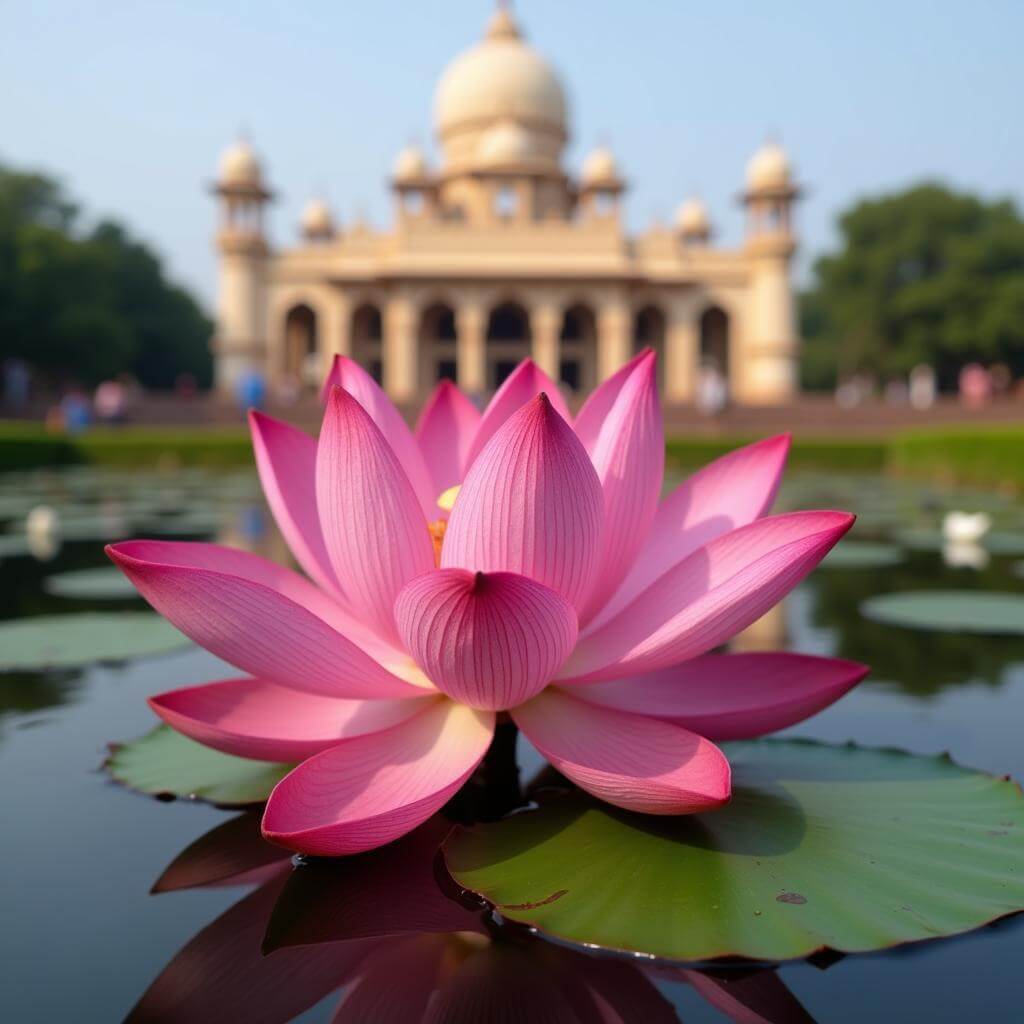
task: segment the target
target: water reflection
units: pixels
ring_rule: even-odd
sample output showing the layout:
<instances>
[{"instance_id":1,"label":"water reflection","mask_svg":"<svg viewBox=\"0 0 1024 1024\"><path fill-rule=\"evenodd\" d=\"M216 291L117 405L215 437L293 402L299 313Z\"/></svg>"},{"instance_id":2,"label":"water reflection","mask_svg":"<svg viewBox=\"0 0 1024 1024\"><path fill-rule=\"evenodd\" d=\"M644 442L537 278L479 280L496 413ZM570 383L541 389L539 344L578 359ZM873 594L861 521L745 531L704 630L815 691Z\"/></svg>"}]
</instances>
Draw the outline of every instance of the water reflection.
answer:
<instances>
[{"instance_id":1,"label":"water reflection","mask_svg":"<svg viewBox=\"0 0 1024 1024\"><path fill-rule=\"evenodd\" d=\"M246 813L216 827L180 853L154 884L155 893L209 887L256 885L253 890L195 935L160 972L127 1017L130 1022L191 1022L238 1020L268 1024L288 1021L337 992L332 1022L528 1022L661 1024L681 1019L656 982L684 983L733 1021L806 1022L812 1019L771 968L710 970L594 955L544 941L518 926L508 925L456 889L445 872L438 850L452 825L439 815L400 841L377 851L338 861L310 861L293 866L286 852L262 842L257 813Z\"/></svg>"}]
</instances>

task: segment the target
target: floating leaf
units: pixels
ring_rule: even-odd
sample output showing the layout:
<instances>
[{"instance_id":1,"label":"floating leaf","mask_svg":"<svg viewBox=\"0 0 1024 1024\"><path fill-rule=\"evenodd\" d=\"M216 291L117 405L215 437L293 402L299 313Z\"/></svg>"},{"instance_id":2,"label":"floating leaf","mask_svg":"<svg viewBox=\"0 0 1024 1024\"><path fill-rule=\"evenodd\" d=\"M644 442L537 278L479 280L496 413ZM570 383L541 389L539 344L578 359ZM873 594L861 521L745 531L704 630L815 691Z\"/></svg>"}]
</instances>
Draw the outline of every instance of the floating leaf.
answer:
<instances>
[{"instance_id":1,"label":"floating leaf","mask_svg":"<svg viewBox=\"0 0 1024 1024\"><path fill-rule=\"evenodd\" d=\"M978 544L993 555L1014 556L1024 555L1024 533L1011 531L993 531L985 534L978 540ZM897 541L904 546L915 550L928 551L939 551L950 542L939 529L907 529L897 531L894 536Z\"/></svg>"},{"instance_id":2,"label":"floating leaf","mask_svg":"<svg viewBox=\"0 0 1024 1024\"><path fill-rule=\"evenodd\" d=\"M114 567L103 567L59 573L48 577L43 581L43 590L52 595L67 598L90 600L120 600L138 596L136 589L120 570Z\"/></svg>"},{"instance_id":3,"label":"floating leaf","mask_svg":"<svg viewBox=\"0 0 1024 1024\"><path fill-rule=\"evenodd\" d=\"M987 635L1024 635L1024 594L965 590L902 591L871 597L860 605L861 612L866 618L888 625L941 632L961 633L966 632Z\"/></svg>"},{"instance_id":4,"label":"floating leaf","mask_svg":"<svg viewBox=\"0 0 1024 1024\"><path fill-rule=\"evenodd\" d=\"M151 612L88 613L44 616L0 622L0 672L76 667L98 662L119 661L166 653L189 645L190 641L160 616Z\"/></svg>"},{"instance_id":5,"label":"floating leaf","mask_svg":"<svg viewBox=\"0 0 1024 1024\"><path fill-rule=\"evenodd\" d=\"M904 557L899 547L895 545L878 542L844 540L831 551L821 563L820 568L843 569L871 569L888 567L900 564Z\"/></svg>"},{"instance_id":6,"label":"floating leaf","mask_svg":"<svg viewBox=\"0 0 1024 1024\"><path fill-rule=\"evenodd\" d=\"M495 823L455 831L445 846L446 862L457 883L491 900L501 915L565 940L686 960L703 960L727 956L777 960L806 956L816 950L867 951L968 930L1024 908L1024 796L1014 783L960 768L944 757L919 758L899 751L830 746L808 741L764 740L724 745L734 769L734 800L717 812L686 817L645 817L604 806L577 792Z\"/></svg>"},{"instance_id":7,"label":"floating leaf","mask_svg":"<svg viewBox=\"0 0 1024 1024\"><path fill-rule=\"evenodd\" d=\"M159 725L144 736L129 743L114 745L104 767L115 780L139 792L156 796L200 799L222 806L243 806L264 801L278 782L293 766L235 757L204 746L163 725Z\"/></svg>"}]
</instances>

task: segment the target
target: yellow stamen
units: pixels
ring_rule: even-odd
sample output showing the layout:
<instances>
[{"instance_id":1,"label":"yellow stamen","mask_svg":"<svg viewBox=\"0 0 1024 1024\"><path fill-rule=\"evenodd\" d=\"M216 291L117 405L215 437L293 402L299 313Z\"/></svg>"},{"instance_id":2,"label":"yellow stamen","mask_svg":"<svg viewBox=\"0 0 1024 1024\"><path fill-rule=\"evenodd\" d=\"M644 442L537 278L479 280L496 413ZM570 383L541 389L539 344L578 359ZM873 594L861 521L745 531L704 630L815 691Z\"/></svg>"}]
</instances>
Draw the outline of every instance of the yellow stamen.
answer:
<instances>
[{"instance_id":1,"label":"yellow stamen","mask_svg":"<svg viewBox=\"0 0 1024 1024\"><path fill-rule=\"evenodd\" d=\"M433 543L434 549L435 565L439 567L440 563L440 556L447 525L447 520L439 519L428 524L428 529Z\"/></svg>"}]
</instances>

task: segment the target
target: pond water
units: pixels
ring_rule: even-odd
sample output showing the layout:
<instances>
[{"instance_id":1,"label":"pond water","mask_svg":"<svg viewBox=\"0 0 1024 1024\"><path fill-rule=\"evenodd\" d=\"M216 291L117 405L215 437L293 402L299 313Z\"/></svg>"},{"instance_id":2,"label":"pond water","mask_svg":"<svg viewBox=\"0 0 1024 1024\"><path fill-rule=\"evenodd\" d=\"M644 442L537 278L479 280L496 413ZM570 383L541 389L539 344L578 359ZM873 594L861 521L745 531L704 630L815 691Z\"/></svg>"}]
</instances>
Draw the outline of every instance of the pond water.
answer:
<instances>
[{"instance_id":1,"label":"pond water","mask_svg":"<svg viewBox=\"0 0 1024 1024\"><path fill-rule=\"evenodd\" d=\"M118 619L90 619L64 644L48 624L48 639L8 637L0 683L0 762L5 802L0 857L5 925L0 942L3 1020L108 1022L126 1017L157 977L134 1020L408 1020L394 1000L396 989L429 988L440 964L472 965L432 1005L435 1020L822 1020L1018 1020L1024 918L1009 918L969 935L876 954L783 964L778 970L708 972L628 958L601 959L515 931L481 934L479 907L463 905L436 888L427 909L408 883L416 877L435 887L433 861L416 846L366 858L353 868L298 869L258 839L257 818L197 803L146 798L112 783L100 769L108 741L132 739L152 728L146 695L227 675L214 657L187 646L167 651L167 636L150 636L132 614L145 610L104 569L103 542L131 535L220 540L284 559L251 475L179 471L145 474L77 469L0 476L0 620L114 612ZM947 751L960 764L1024 779L1024 635L991 635L1003 617L1014 627L1015 605L972 604L972 596L1024 595L1024 509L1011 498L988 493L948 491L877 478L795 475L787 484L780 507L845 507L862 515L846 545L774 612L740 638L739 646L838 655L872 664L873 675L841 702L790 732L795 735L900 748L923 754ZM949 591L937 631L893 624L916 609L902 601L882 611L864 603L879 594ZM986 546L962 544L943 550L938 524L946 510L986 511L995 523ZM277 929L297 945L261 958L259 948L273 914ZM72 667L75 650L122 650L127 660ZM149 890L179 853L216 828L162 880L159 895ZM40 658L66 667L33 671L24 659ZM520 761L529 772L540 760L521 743ZM62 542L53 541L52 516L37 507L56 510ZM355 932L337 934L338 906ZM351 994L334 1018L345 985ZM136 656L147 645L160 655Z\"/></svg>"}]
</instances>

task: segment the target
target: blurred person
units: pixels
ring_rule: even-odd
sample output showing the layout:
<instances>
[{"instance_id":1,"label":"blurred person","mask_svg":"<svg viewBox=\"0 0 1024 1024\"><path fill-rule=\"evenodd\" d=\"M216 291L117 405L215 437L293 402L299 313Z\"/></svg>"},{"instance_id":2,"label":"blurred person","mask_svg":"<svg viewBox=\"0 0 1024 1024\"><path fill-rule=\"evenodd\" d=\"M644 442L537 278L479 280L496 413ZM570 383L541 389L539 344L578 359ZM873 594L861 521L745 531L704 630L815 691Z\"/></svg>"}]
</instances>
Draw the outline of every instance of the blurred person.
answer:
<instances>
[{"instance_id":1,"label":"blurred person","mask_svg":"<svg viewBox=\"0 0 1024 1024\"><path fill-rule=\"evenodd\" d=\"M886 382L884 390L884 399L887 405L894 407L898 407L906 405L908 401L909 395L907 383L901 378L894 378Z\"/></svg>"},{"instance_id":2,"label":"blurred person","mask_svg":"<svg viewBox=\"0 0 1024 1024\"><path fill-rule=\"evenodd\" d=\"M174 387L175 397L183 401L189 402L195 399L198 393L198 385L194 375L186 372L178 375L175 380Z\"/></svg>"},{"instance_id":3,"label":"blurred person","mask_svg":"<svg viewBox=\"0 0 1024 1024\"><path fill-rule=\"evenodd\" d=\"M917 410L922 411L929 409L934 405L937 395L937 374L930 364L922 363L915 366L911 371L909 377L909 400L912 407Z\"/></svg>"},{"instance_id":4,"label":"blurred person","mask_svg":"<svg viewBox=\"0 0 1024 1024\"><path fill-rule=\"evenodd\" d=\"M989 371L993 396L1000 397L1006 396L1011 392L1013 385L1013 377L1012 372L1009 367L1004 363L997 363L992 366Z\"/></svg>"},{"instance_id":5,"label":"blurred person","mask_svg":"<svg viewBox=\"0 0 1024 1024\"><path fill-rule=\"evenodd\" d=\"M83 391L78 388L71 388L63 397L60 404L63 430L70 435L76 435L85 431L91 423L91 409L89 400Z\"/></svg>"},{"instance_id":6,"label":"blurred person","mask_svg":"<svg viewBox=\"0 0 1024 1024\"><path fill-rule=\"evenodd\" d=\"M980 363L969 363L962 368L958 380L960 400L962 404L970 408L980 408L986 405L991 395L992 381L989 373Z\"/></svg>"},{"instance_id":7,"label":"blurred person","mask_svg":"<svg viewBox=\"0 0 1024 1024\"><path fill-rule=\"evenodd\" d=\"M244 412L250 409L262 409L266 396L266 381L263 375L253 369L239 376L235 391L236 404Z\"/></svg>"},{"instance_id":8,"label":"blurred person","mask_svg":"<svg viewBox=\"0 0 1024 1024\"><path fill-rule=\"evenodd\" d=\"M105 380L97 387L93 399L93 407L98 421L111 425L123 423L126 417L126 393L124 385L119 380Z\"/></svg>"},{"instance_id":9,"label":"blurred person","mask_svg":"<svg viewBox=\"0 0 1024 1024\"><path fill-rule=\"evenodd\" d=\"M4 402L9 408L16 409L24 408L28 404L31 384L31 372L27 363L23 360L13 357L5 360L3 367L4 390L3 392Z\"/></svg>"},{"instance_id":10,"label":"blurred person","mask_svg":"<svg viewBox=\"0 0 1024 1024\"><path fill-rule=\"evenodd\" d=\"M727 385L724 375L716 363L712 362L705 362L700 370L697 383L697 405L699 410L708 415L718 415L724 410L728 399Z\"/></svg>"}]
</instances>

